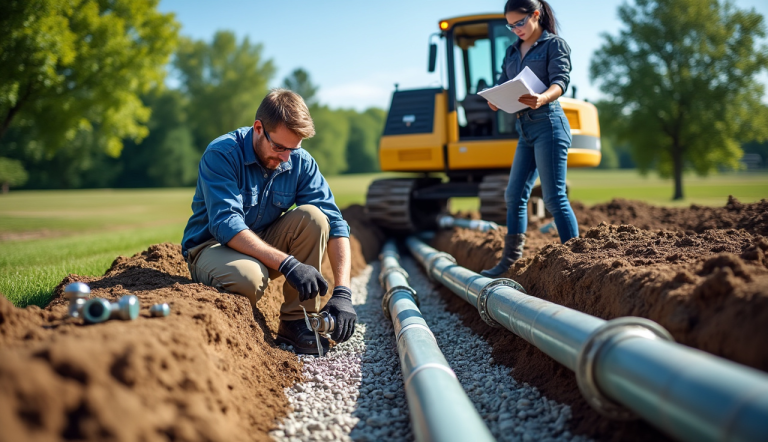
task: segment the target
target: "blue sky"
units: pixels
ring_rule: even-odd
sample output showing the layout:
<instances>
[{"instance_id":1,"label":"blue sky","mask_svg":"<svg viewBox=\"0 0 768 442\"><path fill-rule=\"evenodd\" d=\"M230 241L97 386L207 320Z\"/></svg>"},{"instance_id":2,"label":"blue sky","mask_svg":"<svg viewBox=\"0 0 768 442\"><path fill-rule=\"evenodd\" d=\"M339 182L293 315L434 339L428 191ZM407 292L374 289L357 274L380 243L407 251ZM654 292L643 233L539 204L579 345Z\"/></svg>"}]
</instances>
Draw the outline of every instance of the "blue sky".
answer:
<instances>
[{"instance_id":1,"label":"blue sky","mask_svg":"<svg viewBox=\"0 0 768 442\"><path fill-rule=\"evenodd\" d=\"M161 0L159 10L175 13L182 26L182 34L197 39L210 40L217 30L233 30L240 40L247 35L251 41L264 44L263 56L273 60L278 70L270 86L279 86L285 76L298 66L306 69L319 87L320 101L333 107L364 109L371 106L387 108L395 82L403 89L441 85L440 75L426 73L429 34L436 32L439 19L461 15L501 11L504 0L397 0L375 1L332 0L324 2L304 0L252 1L242 0L220 0L216 2L193 0ZM550 0L561 27L561 34L571 46L573 67L571 84L577 86L579 98L594 100L600 97L598 87L590 82L589 61L594 51L601 45L601 33L616 34L621 26L617 16L617 8L622 2L618 0L604 0L593 2L566 0ZM768 0L735 0L736 7L753 8L768 18ZM760 79L768 85L768 74L763 74Z\"/></svg>"}]
</instances>

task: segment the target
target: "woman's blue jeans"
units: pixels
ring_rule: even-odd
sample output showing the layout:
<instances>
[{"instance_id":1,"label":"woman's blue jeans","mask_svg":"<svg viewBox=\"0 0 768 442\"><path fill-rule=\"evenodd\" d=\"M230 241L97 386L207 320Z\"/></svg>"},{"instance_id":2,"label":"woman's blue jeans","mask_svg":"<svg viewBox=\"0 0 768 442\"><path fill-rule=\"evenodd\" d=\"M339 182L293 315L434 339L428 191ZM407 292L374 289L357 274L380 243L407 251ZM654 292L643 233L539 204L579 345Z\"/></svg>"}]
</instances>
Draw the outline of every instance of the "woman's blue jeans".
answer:
<instances>
[{"instance_id":1,"label":"woman's blue jeans","mask_svg":"<svg viewBox=\"0 0 768 442\"><path fill-rule=\"evenodd\" d=\"M559 103L555 101L538 109L520 113L516 122L519 139L510 174L510 178L505 194L507 209L507 225L509 234L525 233L528 221L527 204L536 179L540 177L544 203L548 211L553 214L557 229L562 243L578 236L578 225L566 193L567 152L572 140L569 123Z\"/></svg>"}]
</instances>

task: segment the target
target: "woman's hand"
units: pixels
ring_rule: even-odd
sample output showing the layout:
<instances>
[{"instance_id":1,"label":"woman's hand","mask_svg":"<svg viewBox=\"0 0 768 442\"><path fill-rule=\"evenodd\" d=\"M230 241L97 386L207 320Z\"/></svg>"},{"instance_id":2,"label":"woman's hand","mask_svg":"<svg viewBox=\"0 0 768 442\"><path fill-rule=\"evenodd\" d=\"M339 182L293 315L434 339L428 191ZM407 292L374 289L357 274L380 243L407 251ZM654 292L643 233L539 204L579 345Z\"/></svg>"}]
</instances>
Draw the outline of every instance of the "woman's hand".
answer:
<instances>
[{"instance_id":1,"label":"woman's hand","mask_svg":"<svg viewBox=\"0 0 768 442\"><path fill-rule=\"evenodd\" d=\"M494 111L498 111L499 108L492 104L493 103L488 102L489 107Z\"/></svg>"},{"instance_id":2,"label":"woman's hand","mask_svg":"<svg viewBox=\"0 0 768 442\"><path fill-rule=\"evenodd\" d=\"M528 106L532 109L537 109L542 106L548 104L548 97L544 94L526 94L519 97L519 102Z\"/></svg>"}]
</instances>

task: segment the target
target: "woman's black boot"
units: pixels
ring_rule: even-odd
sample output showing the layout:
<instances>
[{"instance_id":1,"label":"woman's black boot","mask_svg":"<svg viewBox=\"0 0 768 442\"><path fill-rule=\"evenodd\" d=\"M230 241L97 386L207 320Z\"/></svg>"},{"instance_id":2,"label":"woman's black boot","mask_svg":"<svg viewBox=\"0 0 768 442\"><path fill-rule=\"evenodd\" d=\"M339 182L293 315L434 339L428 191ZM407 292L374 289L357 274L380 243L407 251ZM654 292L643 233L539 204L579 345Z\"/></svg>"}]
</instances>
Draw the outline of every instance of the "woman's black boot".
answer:
<instances>
[{"instance_id":1,"label":"woman's black boot","mask_svg":"<svg viewBox=\"0 0 768 442\"><path fill-rule=\"evenodd\" d=\"M505 236L505 245L502 257L498 264L494 267L487 270L483 270L480 274L483 276L491 278L497 278L507 272L514 263L522 257L526 235L522 233L520 234L509 234Z\"/></svg>"}]
</instances>

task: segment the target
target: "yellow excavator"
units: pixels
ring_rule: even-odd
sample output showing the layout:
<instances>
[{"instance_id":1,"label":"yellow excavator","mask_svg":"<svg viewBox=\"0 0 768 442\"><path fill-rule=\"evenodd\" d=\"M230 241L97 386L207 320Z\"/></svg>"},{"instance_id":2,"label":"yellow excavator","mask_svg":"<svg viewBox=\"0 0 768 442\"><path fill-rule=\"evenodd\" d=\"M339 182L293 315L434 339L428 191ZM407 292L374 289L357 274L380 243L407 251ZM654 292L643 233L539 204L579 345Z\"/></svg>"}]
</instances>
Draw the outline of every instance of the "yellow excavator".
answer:
<instances>
[{"instance_id":1,"label":"yellow excavator","mask_svg":"<svg viewBox=\"0 0 768 442\"><path fill-rule=\"evenodd\" d=\"M382 171L407 172L417 173L413 178L396 178L375 180L367 189L366 210L373 221L391 232L410 232L435 228L438 214L446 210L448 199L454 197L479 197L481 218L505 225L506 213L504 194L516 148L518 135L514 127L515 116L502 111L493 112L477 92L494 84L498 78L506 48L518 38L505 27L506 21L501 13L457 17L439 21L439 32L430 36L428 71L435 72L438 55L437 39L443 39L444 56L441 60L447 87L406 90L395 90L379 147L379 160ZM568 167L596 167L601 161L599 121L595 106L582 100L560 97L560 101L572 130L572 145L568 154ZM544 209L540 189L535 188L530 200L532 216L544 216Z\"/></svg>"}]
</instances>

